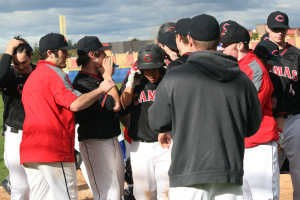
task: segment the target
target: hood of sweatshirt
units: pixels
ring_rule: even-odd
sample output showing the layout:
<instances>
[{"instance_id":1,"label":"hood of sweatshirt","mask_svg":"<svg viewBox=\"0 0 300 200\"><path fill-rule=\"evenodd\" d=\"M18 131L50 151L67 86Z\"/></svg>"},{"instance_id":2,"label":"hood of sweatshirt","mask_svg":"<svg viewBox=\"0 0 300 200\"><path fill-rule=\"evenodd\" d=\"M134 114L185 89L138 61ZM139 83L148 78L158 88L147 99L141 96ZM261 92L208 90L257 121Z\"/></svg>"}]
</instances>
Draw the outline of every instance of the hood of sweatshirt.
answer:
<instances>
[{"instance_id":1,"label":"hood of sweatshirt","mask_svg":"<svg viewBox=\"0 0 300 200\"><path fill-rule=\"evenodd\" d=\"M240 70L237 59L231 56L215 51L196 51L191 54L188 59L187 62L191 64L201 71L205 73L215 80L222 82L226 82L231 80L235 78L240 72Z\"/></svg>"}]
</instances>

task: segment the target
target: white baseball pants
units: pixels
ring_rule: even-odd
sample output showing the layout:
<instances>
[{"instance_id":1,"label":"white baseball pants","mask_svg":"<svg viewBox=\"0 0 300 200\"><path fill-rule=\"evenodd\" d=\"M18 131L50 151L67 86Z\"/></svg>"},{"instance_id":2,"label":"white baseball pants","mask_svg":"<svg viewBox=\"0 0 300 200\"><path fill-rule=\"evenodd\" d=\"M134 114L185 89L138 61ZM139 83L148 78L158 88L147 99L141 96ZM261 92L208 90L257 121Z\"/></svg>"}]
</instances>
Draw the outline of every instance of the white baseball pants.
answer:
<instances>
[{"instance_id":1,"label":"white baseball pants","mask_svg":"<svg viewBox=\"0 0 300 200\"><path fill-rule=\"evenodd\" d=\"M279 200L279 180L280 174L279 170L278 159L277 142L273 141L263 144L261 144L255 147L245 149L244 162L244 168L243 191L245 200Z\"/></svg>"},{"instance_id":2,"label":"white baseball pants","mask_svg":"<svg viewBox=\"0 0 300 200\"><path fill-rule=\"evenodd\" d=\"M30 200L78 200L77 177L75 163L71 162L64 162L44 163L30 162L23 164L28 178L28 182L30 187Z\"/></svg>"},{"instance_id":3,"label":"white baseball pants","mask_svg":"<svg viewBox=\"0 0 300 200\"><path fill-rule=\"evenodd\" d=\"M118 139L115 137L111 139L92 139L81 141L79 143L80 151L83 161L85 164L91 187L94 199L97 200L120 200L123 195L124 191L124 176L125 170L124 161L122 153Z\"/></svg>"},{"instance_id":4,"label":"white baseball pants","mask_svg":"<svg viewBox=\"0 0 300 200\"><path fill-rule=\"evenodd\" d=\"M22 130L18 130L17 133L11 131L11 127L6 125L5 137L4 148L4 158L5 164L9 171L10 176L11 190L11 199L14 200L28 200L29 198L29 192L30 192L26 174L24 168L20 163L20 145L22 138Z\"/></svg>"},{"instance_id":5,"label":"white baseball pants","mask_svg":"<svg viewBox=\"0 0 300 200\"><path fill-rule=\"evenodd\" d=\"M169 186L169 179L168 172L171 162L171 149L164 149L160 146L158 142L149 143L137 141L132 141L131 143L130 152L132 172L133 177L134 189L134 195L137 200L148 200L153 199L162 200L168 198Z\"/></svg>"},{"instance_id":6,"label":"white baseball pants","mask_svg":"<svg viewBox=\"0 0 300 200\"><path fill-rule=\"evenodd\" d=\"M194 185L190 187L171 187L169 193L169 200L213 200L211 199L218 200L243 200L243 194L242 187L241 185L225 183L214 183L212 184L204 184Z\"/></svg>"},{"instance_id":7,"label":"white baseball pants","mask_svg":"<svg viewBox=\"0 0 300 200\"><path fill-rule=\"evenodd\" d=\"M299 114L284 119L283 142L283 148L282 150L279 154L280 158L279 163L280 168L282 166L285 159L287 157L289 161L290 171L293 187L293 199L296 200L300 200L300 189L299 191L300 185L300 159L299 155L300 149L300 114Z\"/></svg>"},{"instance_id":8,"label":"white baseball pants","mask_svg":"<svg viewBox=\"0 0 300 200\"><path fill-rule=\"evenodd\" d=\"M87 183L89 188L91 189L91 187L88 177L86 167L83 161L80 166L80 169L86 182ZM78 124L77 124L75 124L75 143L74 147L79 153L80 151L79 147L78 134L77 130L79 126Z\"/></svg>"}]
</instances>

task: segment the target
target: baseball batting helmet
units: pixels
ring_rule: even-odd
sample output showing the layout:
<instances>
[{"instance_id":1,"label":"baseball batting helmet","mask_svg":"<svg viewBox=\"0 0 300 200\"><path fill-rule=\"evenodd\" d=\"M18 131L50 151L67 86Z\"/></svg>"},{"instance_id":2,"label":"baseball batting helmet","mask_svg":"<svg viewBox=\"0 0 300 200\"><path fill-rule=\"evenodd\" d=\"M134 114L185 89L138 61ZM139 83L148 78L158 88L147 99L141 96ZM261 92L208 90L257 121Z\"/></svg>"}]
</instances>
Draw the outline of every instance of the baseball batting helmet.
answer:
<instances>
[{"instance_id":1,"label":"baseball batting helmet","mask_svg":"<svg viewBox=\"0 0 300 200\"><path fill-rule=\"evenodd\" d=\"M162 49L156 44L149 44L151 45L146 45L140 48L138 55L137 68L140 69L153 69L162 67L164 64L164 53Z\"/></svg>"},{"instance_id":2,"label":"baseball batting helmet","mask_svg":"<svg viewBox=\"0 0 300 200\"><path fill-rule=\"evenodd\" d=\"M157 39L158 39L166 32L175 32L175 28L176 24L175 22L166 22L164 23L159 27L158 32Z\"/></svg>"}]
</instances>

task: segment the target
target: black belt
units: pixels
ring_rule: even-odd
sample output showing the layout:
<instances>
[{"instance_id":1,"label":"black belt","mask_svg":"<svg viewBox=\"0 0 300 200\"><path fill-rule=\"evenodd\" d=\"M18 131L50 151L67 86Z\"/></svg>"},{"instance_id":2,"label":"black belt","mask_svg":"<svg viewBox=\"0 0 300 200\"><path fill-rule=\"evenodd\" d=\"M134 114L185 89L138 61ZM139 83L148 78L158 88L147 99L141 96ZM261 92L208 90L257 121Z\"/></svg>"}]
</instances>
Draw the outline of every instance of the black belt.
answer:
<instances>
[{"instance_id":1,"label":"black belt","mask_svg":"<svg viewBox=\"0 0 300 200\"><path fill-rule=\"evenodd\" d=\"M10 132L15 133L19 133L19 130L13 127L10 127Z\"/></svg>"}]
</instances>

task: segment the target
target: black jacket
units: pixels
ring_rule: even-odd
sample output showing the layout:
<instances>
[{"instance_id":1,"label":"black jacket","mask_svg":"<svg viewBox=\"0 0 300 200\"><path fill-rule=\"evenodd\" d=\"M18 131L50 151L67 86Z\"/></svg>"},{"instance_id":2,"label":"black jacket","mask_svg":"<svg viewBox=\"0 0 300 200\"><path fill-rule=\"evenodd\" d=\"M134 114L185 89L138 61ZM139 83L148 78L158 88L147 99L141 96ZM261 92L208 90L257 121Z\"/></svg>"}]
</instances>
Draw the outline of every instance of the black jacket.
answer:
<instances>
[{"instance_id":1,"label":"black jacket","mask_svg":"<svg viewBox=\"0 0 300 200\"><path fill-rule=\"evenodd\" d=\"M154 131L163 132L171 131L173 141L172 154L172 162L169 170L170 184L171 187L179 187L190 186L195 184L218 183L232 183L242 185L243 175L244 138L252 135L259 129L262 116L261 111L260 104L255 87L247 75L240 71L236 58L212 51L197 51L190 55L186 64L177 67L169 71L163 79L157 88L155 100L149 110L149 120L150 126Z\"/></svg>"},{"instance_id":2,"label":"black jacket","mask_svg":"<svg viewBox=\"0 0 300 200\"><path fill-rule=\"evenodd\" d=\"M0 64L0 89L4 103L3 122L8 125L17 129L23 130L23 125L25 117L25 113L23 105L21 101L21 98L23 87L29 75L30 74L22 74L16 71L11 64L12 56L8 54L4 54L1 59ZM31 64L34 71L35 65ZM3 128L5 129L5 125Z\"/></svg>"},{"instance_id":3,"label":"black jacket","mask_svg":"<svg viewBox=\"0 0 300 200\"><path fill-rule=\"evenodd\" d=\"M96 102L89 107L85 109L75 113L75 121L79 124L78 133L78 140L80 141L88 139L110 139L121 134L119 121L117 115L113 110L114 106L114 101L112 96L106 94L101 96ZM103 80L101 76L97 76L81 71L80 71L75 78L73 82L74 89L75 89L82 93L87 93L99 87L100 84Z\"/></svg>"}]
</instances>

